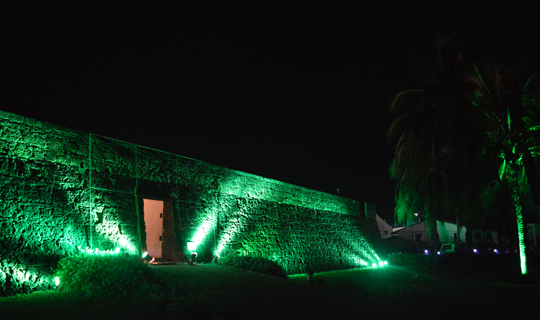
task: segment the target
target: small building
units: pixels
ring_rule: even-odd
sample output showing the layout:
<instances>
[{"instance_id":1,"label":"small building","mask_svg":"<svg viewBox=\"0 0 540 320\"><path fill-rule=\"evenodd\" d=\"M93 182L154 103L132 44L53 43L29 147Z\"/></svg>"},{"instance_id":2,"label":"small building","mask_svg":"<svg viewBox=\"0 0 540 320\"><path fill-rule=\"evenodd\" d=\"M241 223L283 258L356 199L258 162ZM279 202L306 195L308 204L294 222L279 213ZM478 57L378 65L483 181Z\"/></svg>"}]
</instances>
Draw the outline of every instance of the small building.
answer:
<instances>
[{"instance_id":1,"label":"small building","mask_svg":"<svg viewBox=\"0 0 540 320\"><path fill-rule=\"evenodd\" d=\"M394 228L394 233L398 240L399 241L414 243L427 243L434 240L430 239L428 231L424 222L418 222L420 223L415 223L407 227L398 228ZM465 242L466 236L466 230L465 226L459 226L459 236L458 233L458 227L456 223L444 221L437 221L437 237L436 241L439 243L450 242Z\"/></svg>"},{"instance_id":2,"label":"small building","mask_svg":"<svg viewBox=\"0 0 540 320\"><path fill-rule=\"evenodd\" d=\"M530 223L528 224L527 225L527 230L529 246L539 247L540 243L540 223Z\"/></svg>"},{"instance_id":3,"label":"small building","mask_svg":"<svg viewBox=\"0 0 540 320\"><path fill-rule=\"evenodd\" d=\"M473 235L472 240L473 240L473 244L478 244L495 245L499 244L498 235L498 234L497 230L491 229L481 229L473 231Z\"/></svg>"},{"instance_id":4,"label":"small building","mask_svg":"<svg viewBox=\"0 0 540 320\"><path fill-rule=\"evenodd\" d=\"M377 214L376 216L376 220L377 224L381 237L381 239L387 239L393 236L393 227L391 226Z\"/></svg>"}]
</instances>

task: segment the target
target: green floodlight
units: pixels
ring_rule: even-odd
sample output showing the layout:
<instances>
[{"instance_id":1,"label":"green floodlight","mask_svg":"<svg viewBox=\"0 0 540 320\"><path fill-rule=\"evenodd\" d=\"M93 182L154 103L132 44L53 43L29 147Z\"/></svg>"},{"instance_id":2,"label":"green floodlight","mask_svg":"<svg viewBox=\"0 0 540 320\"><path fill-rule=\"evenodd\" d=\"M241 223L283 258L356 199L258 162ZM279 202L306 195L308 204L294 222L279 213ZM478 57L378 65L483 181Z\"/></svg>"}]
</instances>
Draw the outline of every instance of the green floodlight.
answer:
<instances>
[{"instance_id":1,"label":"green floodlight","mask_svg":"<svg viewBox=\"0 0 540 320\"><path fill-rule=\"evenodd\" d=\"M380 262L378 263L380 267L384 266L384 263L382 261L378 261Z\"/></svg>"},{"instance_id":2,"label":"green floodlight","mask_svg":"<svg viewBox=\"0 0 540 320\"><path fill-rule=\"evenodd\" d=\"M389 264L388 263L387 261L384 261L384 264L385 266Z\"/></svg>"},{"instance_id":3,"label":"green floodlight","mask_svg":"<svg viewBox=\"0 0 540 320\"><path fill-rule=\"evenodd\" d=\"M144 253L143 251L142 258L146 258L148 255L148 251L145 251Z\"/></svg>"},{"instance_id":4,"label":"green floodlight","mask_svg":"<svg viewBox=\"0 0 540 320\"><path fill-rule=\"evenodd\" d=\"M59 277L55 277L54 279L55 281L55 285L58 286L59 286L60 282L60 278Z\"/></svg>"},{"instance_id":5,"label":"green floodlight","mask_svg":"<svg viewBox=\"0 0 540 320\"><path fill-rule=\"evenodd\" d=\"M374 262L372 265L373 268L376 268L377 266L376 262L375 264Z\"/></svg>"}]
</instances>

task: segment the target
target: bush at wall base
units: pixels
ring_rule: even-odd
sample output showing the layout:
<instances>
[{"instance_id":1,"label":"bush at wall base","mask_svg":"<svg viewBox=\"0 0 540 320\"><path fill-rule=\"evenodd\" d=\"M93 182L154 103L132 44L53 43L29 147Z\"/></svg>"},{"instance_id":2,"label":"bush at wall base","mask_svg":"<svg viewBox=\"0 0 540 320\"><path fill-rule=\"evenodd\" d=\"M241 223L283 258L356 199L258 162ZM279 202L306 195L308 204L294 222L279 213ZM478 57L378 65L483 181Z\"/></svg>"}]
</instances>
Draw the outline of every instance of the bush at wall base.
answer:
<instances>
[{"instance_id":1,"label":"bush at wall base","mask_svg":"<svg viewBox=\"0 0 540 320\"><path fill-rule=\"evenodd\" d=\"M388 263L392 265L398 266L413 265L427 265L430 260L430 255L423 254L419 254L405 253L400 252L388 254Z\"/></svg>"},{"instance_id":2,"label":"bush at wall base","mask_svg":"<svg viewBox=\"0 0 540 320\"><path fill-rule=\"evenodd\" d=\"M151 267L139 261L137 257L123 254L115 255L103 255L82 254L64 258L59 261L58 267L54 272L54 277L58 277L59 282L57 289L67 294L71 294L90 299L117 299L127 301L134 305L141 305L156 310L156 315L170 318L187 317L195 317L205 319L223 319L221 309L200 297L186 292L179 292L174 288L165 284Z\"/></svg>"},{"instance_id":3,"label":"bush at wall base","mask_svg":"<svg viewBox=\"0 0 540 320\"><path fill-rule=\"evenodd\" d=\"M229 266L261 273L283 278L287 277L285 273L283 268L276 262L272 260L266 258L260 257L244 256L234 255L228 255L219 259L218 262L220 265Z\"/></svg>"},{"instance_id":4,"label":"bush at wall base","mask_svg":"<svg viewBox=\"0 0 540 320\"><path fill-rule=\"evenodd\" d=\"M59 261L58 267L54 272L54 278L58 277L59 281L58 289L67 293L71 293L88 298L107 298L130 299L138 295L137 289L143 291L147 294L148 289L155 285L161 285L155 271L148 266L138 261L137 257L128 255L101 255L81 254L64 258Z\"/></svg>"}]
</instances>

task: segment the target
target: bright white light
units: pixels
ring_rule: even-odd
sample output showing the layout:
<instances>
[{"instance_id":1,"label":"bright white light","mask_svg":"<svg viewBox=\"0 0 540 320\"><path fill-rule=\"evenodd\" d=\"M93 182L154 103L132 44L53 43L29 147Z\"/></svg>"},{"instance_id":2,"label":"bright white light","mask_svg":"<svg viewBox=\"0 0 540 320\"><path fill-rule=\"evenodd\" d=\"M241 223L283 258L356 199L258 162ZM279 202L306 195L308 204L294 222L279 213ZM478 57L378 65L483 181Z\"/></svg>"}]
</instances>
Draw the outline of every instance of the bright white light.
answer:
<instances>
[{"instance_id":1,"label":"bright white light","mask_svg":"<svg viewBox=\"0 0 540 320\"><path fill-rule=\"evenodd\" d=\"M373 268L377 267L377 265L378 264L374 263L372 265Z\"/></svg>"},{"instance_id":2,"label":"bright white light","mask_svg":"<svg viewBox=\"0 0 540 320\"><path fill-rule=\"evenodd\" d=\"M426 255L430 253L429 252L428 250L424 250L424 251Z\"/></svg>"},{"instance_id":3,"label":"bright white light","mask_svg":"<svg viewBox=\"0 0 540 320\"><path fill-rule=\"evenodd\" d=\"M473 249L473 252L476 253L477 253L477 249Z\"/></svg>"},{"instance_id":4,"label":"bright white light","mask_svg":"<svg viewBox=\"0 0 540 320\"><path fill-rule=\"evenodd\" d=\"M384 261L384 265L388 265L388 262L386 261Z\"/></svg>"},{"instance_id":5,"label":"bright white light","mask_svg":"<svg viewBox=\"0 0 540 320\"><path fill-rule=\"evenodd\" d=\"M497 249L493 249L494 252L497 253L498 253L498 250Z\"/></svg>"},{"instance_id":6,"label":"bright white light","mask_svg":"<svg viewBox=\"0 0 540 320\"><path fill-rule=\"evenodd\" d=\"M439 250L437 253L439 256L441 254Z\"/></svg>"},{"instance_id":7,"label":"bright white light","mask_svg":"<svg viewBox=\"0 0 540 320\"><path fill-rule=\"evenodd\" d=\"M384 264L382 261L379 261L379 265L381 268Z\"/></svg>"},{"instance_id":8,"label":"bright white light","mask_svg":"<svg viewBox=\"0 0 540 320\"><path fill-rule=\"evenodd\" d=\"M199 243L197 242L188 242L187 245L189 251L194 251L196 250Z\"/></svg>"},{"instance_id":9,"label":"bright white light","mask_svg":"<svg viewBox=\"0 0 540 320\"><path fill-rule=\"evenodd\" d=\"M55 279L55 285L58 286L59 286L60 282L60 278L59 277L55 277L54 281Z\"/></svg>"}]
</instances>

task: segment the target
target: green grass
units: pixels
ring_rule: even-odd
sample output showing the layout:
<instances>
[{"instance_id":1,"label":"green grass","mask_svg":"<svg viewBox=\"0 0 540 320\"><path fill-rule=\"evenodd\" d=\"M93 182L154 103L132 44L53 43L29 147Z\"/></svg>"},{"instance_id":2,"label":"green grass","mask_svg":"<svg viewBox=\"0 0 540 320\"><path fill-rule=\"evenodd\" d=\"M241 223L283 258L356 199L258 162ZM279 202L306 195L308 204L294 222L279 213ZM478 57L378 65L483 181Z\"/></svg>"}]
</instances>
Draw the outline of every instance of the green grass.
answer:
<instances>
[{"instance_id":1,"label":"green grass","mask_svg":"<svg viewBox=\"0 0 540 320\"><path fill-rule=\"evenodd\" d=\"M23 294L4 298L0 298L0 314L2 319L21 319L60 320L67 319L71 320L126 319L132 320L145 319L189 319L193 318L202 319L224 319L219 309L201 297L187 295L178 298L172 306L168 306L169 310L165 308L157 308L146 305L132 303L119 299L90 299L56 291L42 291L30 294Z\"/></svg>"},{"instance_id":2,"label":"green grass","mask_svg":"<svg viewBox=\"0 0 540 320\"><path fill-rule=\"evenodd\" d=\"M20 295L4 298L0 298L0 313L3 319L41 319L46 320L51 319L79 319L83 320L90 319L147 319L155 314L162 316L164 314L158 310L151 310L142 306L135 306L131 305L127 302L116 300L91 300L55 291L43 291L30 294Z\"/></svg>"},{"instance_id":3,"label":"green grass","mask_svg":"<svg viewBox=\"0 0 540 320\"><path fill-rule=\"evenodd\" d=\"M355 269L318 273L314 275L314 285L355 293L374 301L384 301L389 307L393 307L399 310L403 308L413 308L419 310L427 310L448 314L496 318L507 317L527 316L536 304L536 300L540 289L540 273L538 269L530 270L531 284L516 284L516 271L510 268L475 268L449 267L433 268L418 266L391 266L382 268ZM307 283L307 274L289 276L289 280L301 283Z\"/></svg>"},{"instance_id":4,"label":"green grass","mask_svg":"<svg viewBox=\"0 0 540 320\"><path fill-rule=\"evenodd\" d=\"M355 293L374 300L379 300L383 299L390 302L406 304L412 306L419 306L434 303L432 289L429 283L411 273L401 272L396 272L395 267L385 267L383 268L373 268L353 269L318 273L314 275L314 285L322 286L339 290ZM289 276L289 280L307 284L307 274Z\"/></svg>"},{"instance_id":5,"label":"green grass","mask_svg":"<svg viewBox=\"0 0 540 320\"><path fill-rule=\"evenodd\" d=\"M220 310L210 302L168 285L163 280L159 278L154 269L138 260L135 256L126 255L96 254L81 254L64 258L60 260L54 274L59 280L59 285L55 291L46 291L0 299L0 315L9 317L5 319L28 319L35 317L42 319L102 319L106 318L127 319L148 319L149 317L168 318L195 317L203 319L215 319L214 314L219 314Z\"/></svg>"},{"instance_id":6,"label":"green grass","mask_svg":"<svg viewBox=\"0 0 540 320\"><path fill-rule=\"evenodd\" d=\"M528 317L531 310L535 310L540 289L540 269L530 268L531 284L515 284L516 270L510 268L478 267L449 267L433 268L417 266L389 266L382 268L357 269L318 273L313 276L315 285L334 290L346 291L358 294L363 306L369 305L375 308L386 307L401 313L414 313L428 316L442 314L438 319L457 318L482 318L495 319ZM164 310L149 307L145 305L135 305L126 300L112 299L89 299L82 296L53 291L45 291L26 295L21 295L0 299L0 314L2 319L128 319L166 319L169 314ZM200 314L201 310L208 309L208 302L191 297L176 305L175 320L189 314L188 318L207 319L221 319L222 315ZM307 274L289 276L289 281L307 283ZM276 303L279 299L279 292L276 292L276 300L268 303ZM259 290L265 290L257 283L252 283ZM300 308L305 307L299 303Z\"/></svg>"}]
</instances>

